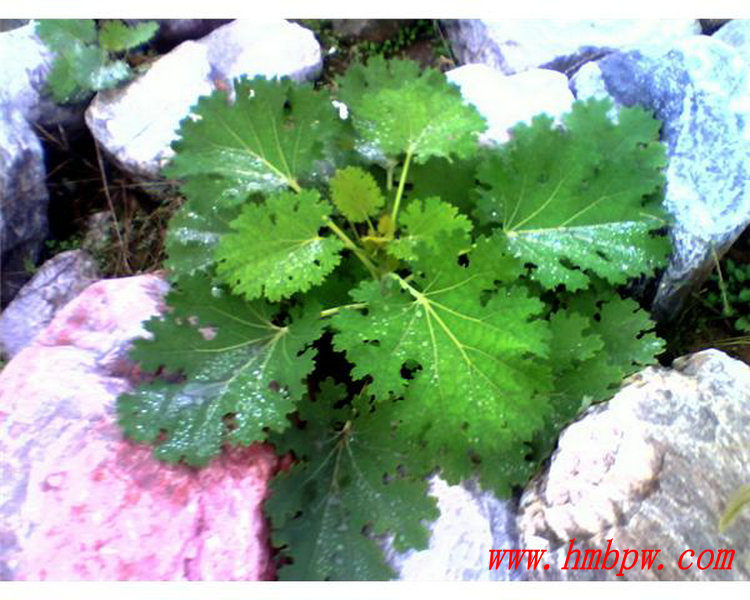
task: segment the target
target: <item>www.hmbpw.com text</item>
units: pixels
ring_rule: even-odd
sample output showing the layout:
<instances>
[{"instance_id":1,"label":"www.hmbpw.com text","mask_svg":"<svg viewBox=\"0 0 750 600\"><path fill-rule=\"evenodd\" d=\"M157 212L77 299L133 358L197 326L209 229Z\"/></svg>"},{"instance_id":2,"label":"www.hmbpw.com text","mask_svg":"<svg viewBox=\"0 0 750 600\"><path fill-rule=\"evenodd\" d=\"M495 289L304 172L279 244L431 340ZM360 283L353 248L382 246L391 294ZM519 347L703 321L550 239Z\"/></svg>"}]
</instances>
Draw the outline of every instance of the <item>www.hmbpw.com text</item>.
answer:
<instances>
[{"instance_id":1,"label":"www.hmbpw.com text","mask_svg":"<svg viewBox=\"0 0 750 600\"><path fill-rule=\"evenodd\" d=\"M608 539L606 548L600 549L580 549L575 547L575 537L569 543L561 570L600 570L615 571L616 575L621 577L631 570L663 570L664 562L659 557L661 550L657 548L639 549L617 549L612 547L613 539ZM550 563L544 563L545 549L490 549L489 569L527 570L550 569ZM731 570L735 554L734 549L687 549L674 559L679 570L699 569Z\"/></svg>"}]
</instances>

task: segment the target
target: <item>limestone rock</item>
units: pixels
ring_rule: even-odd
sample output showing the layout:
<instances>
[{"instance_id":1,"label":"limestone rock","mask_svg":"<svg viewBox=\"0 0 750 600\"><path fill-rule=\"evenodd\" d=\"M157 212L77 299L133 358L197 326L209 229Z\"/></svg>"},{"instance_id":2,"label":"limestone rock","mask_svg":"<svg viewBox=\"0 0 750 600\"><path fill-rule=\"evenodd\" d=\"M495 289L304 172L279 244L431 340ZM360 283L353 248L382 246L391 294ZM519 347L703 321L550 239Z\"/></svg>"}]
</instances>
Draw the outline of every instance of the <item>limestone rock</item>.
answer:
<instances>
[{"instance_id":1,"label":"limestone rock","mask_svg":"<svg viewBox=\"0 0 750 600\"><path fill-rule=\"evenodd\" d=\"M658 45L610 55L581 69L571 82L577 98L610 97L619 105L640 105L651 111L663 122L662 138L668 148L669 162L665 200L665 206L675 219L671 231L674 248L670 265L661 280L653 308L656 317L664 320L675 316L685 297L700 283L715 264L714 253L720 257L750 222L750 69L737 52L726 44L706 36L697 36L669 45Z\"/></svg>"},{"instance_id":2,"label":"limestone rock","mask_svg":"<svg viewBox=\"0 0 750 600\"><path fill-rule=\"evenodd\" d=\"M592 408L563 432L548 469L528 486L521 500L519 526L523 548L548 550L544 561L550 564L549 570L529 571L529 580L747 580L750 575L750 518L746 513L721 535L717 523L731 495L750 480L750 367L713 349L675 361L673 369L649 368L639 374L610 401ZM606 550L609 538L620 554L617 569L562 570L571 538L576 550ZM625 548L638 550L656 548L661 550L651 570L643 570L638 566L617 577ZM700 570L695 566L701 551L710 549L718 559L718 549L734 549L736 553L730 570ZM694 550L694 556L684 555L682 565L694 567L682 571L677 563L688 548ZM570 567L578 555L571 554ZM706 553L702 565L710 558Z\"/></svg>"},{"instance_id":3,"label":"limestone rock","mask_svg":"<svg viewBox=\"0 0 750 600\"><path fill-rule=\"evenodd\" d=\"M699 21L690 19L669 19L665 20L645 19L630 20L620 19L591 20L519 19L501 21L473 20L448 21L444 22L455 55L461 63L483 63L493 67L508 75L536 67L544 67L570 74L585 62L602 56L614 50L656 41L670 41L701 33Z\"/></svg>"},{"instance_id":4,"label":"limestone rock","mask_svg":"<svg viewBox=\"0 0 750 600\"><path fill-rule=\"evenodd\" d=\"M98 267L92 257L82 250L71 250L57 255L44 263L29 282L23 287L10 304L0 315L0 354L11 358L32 341L37 334L50 323L56 312L73 299L98 277Z\"/></svg>"},{"instance_id":5,"label":"limestone rock","mask_svg":"<svg viewBox=\"0 0 750 600\"><path fill-rule=\"evenodd\" d=\"M430 494L437 498L440 516L431 526L431 536L428 548L420 551L411 550L401 554L395 553L392 548L386 546L386 560L397 571L400 581L437 581L514 580L520 579L521 572L498 569L492 571L488 569L490 549L520 547L516 522L517 509L514 500L498 500L492 493L480 491L474 482L451 486L438 477L433 477L430 483Z\"/></svg>"},{"instance_id":6,"label":"limestone rock","mask_svg":"<svg viewBox=\"0 0 750 600\"><path fill-rule=\"evenodd\" d=\"M155 62L148 71L123 88L98 93L86 113L86 122L95 138L121 168L139 178L155 179L173 154L170 144L175 138L180 121L187 116L200 96L209 94L217 87L226 87L232 79L242 76L290 77L300 80L316 77L322 65L319 45L310 31L286 21L237 20L218 28L201 40L184 42Z\"/></svg>"},{"instance_id":7,"label":"limestone rock","mask_svg":"<svg viewBox=\"0 0 750 600\"><path fill-rule=\"evenodd\" d=\"M568 87L568 79L563 75L554 71L542 69L534 69L507 77L497 70L483 64L471 64L454 69L446 73L447 79L460 87L463 98L474 106L487 121L488 129L480 138L481 143L503 143L511 139L508 130L520 122L530 123L532 117L540 113L545 113L557 119L570 109L574 98Z\"/></svg>"},{"instance_id":8,"label":"limestone rock","mask_svg":"<svg viewBox=\"0 0 750 600\"><path fill-rule=\"evenodd\" d=\"M156 178L162 168L172 156L171 143L181 120L187 115L200 96L209 94L212 89L210 78L211 67L208 61L206 48L196 42L188 41L155 61L148 71L124 87L98 93L86 111L86 122L94 137L122 169L142 178Z\"/></svg>"},{"instance_id":9,"label":"limestone rock","mask_svg":"<svg viewBox=\"0 0 750 600\"><path fill-rule=\"evenodd\" d=\"M0 103L0 307L6 306L31 276L28 268L37 264L44 240L48 232L47 209L49 197L45 182L46 174L43 150L39 140L21 112L10 105Z\"/></svg>"},{"instance_id":10,"label":"limestone rock","mask_svg":"<svg viewBox=\"0 0 750 600\"><path fill-rule=\"evenodd\" d=\"M270 448L258 445L227 452L202 470L162 464L153 458L151 448L123 440L116 422L115 398L129 389L137 370L126 356L130 340L146 334L141 321L163 310L162 299L168 285L154 274L94 283L56 315L51 324L0 372L0 575L5 579L48 580L239 580L267 578L272 575L266 528L260 508L277 461Z\"/></svg>"}]
</instances>

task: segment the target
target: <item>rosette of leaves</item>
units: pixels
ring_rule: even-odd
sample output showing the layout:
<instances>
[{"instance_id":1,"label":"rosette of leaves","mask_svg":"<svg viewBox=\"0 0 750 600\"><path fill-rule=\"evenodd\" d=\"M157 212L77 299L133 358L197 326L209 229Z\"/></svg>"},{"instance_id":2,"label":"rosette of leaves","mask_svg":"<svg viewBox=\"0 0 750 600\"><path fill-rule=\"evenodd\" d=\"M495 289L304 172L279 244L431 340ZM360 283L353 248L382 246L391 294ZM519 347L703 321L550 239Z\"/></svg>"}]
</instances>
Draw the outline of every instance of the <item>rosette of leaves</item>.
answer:
<instances>
[{"instance_id":1,"label":"rosette of leaves","mask_svg":"<svg viewBox=\"0 0 750 600\"><path fill-rule=\"evenodd\" d=\"M47 89L57 103L73 103L85 100L94 92L112 88L130 79L134 73L123 55L148 42L158 30L158 23L151 21L130 26L119 20L104 21L98 28L96 21L89 19L46 19L38 22L37 31L39 37L55 55L51 70L47 79Z\"/></svg>"},{"instance_id":2,"label":"rosette of leaves","mask_svg":"<svg viewBox=\"0 0 750 600\"><path fill-rule=\"evenodd\" d=\"M186 200L167 233L173 289L167 298L170 311L146 324L154 339L137 341L133 354L145 370L164 374L118 400L119 419L127 436L154 444L158 457L202 466L226 444L270 443L295 461L275 479L266 508L281 559L279 577L293 579L384 579L394 576L379 547L386 540L397 550L424 547L437 510L424 479L437 472L451 484L477 476L481 485L502 495L525 483L549 450L561 428L590 403L608 398L626 375L652 362L662 348L647 314L613 287L629 277L653 272L667 254L659 205L665 162L656 121L642 109L625 109L617 126L607 118L607 102L576 103L561 128L542 118L516 129L509 145L481 151L477 141L486 124L438 71L420 72L414 63L374 59L339 78L335 92L284 80L244 79L201 100L181 126L174 159L165 174L181 181ZM332 99L347 103L349 118L341 121Z\"/></svg>"}]
</instances>

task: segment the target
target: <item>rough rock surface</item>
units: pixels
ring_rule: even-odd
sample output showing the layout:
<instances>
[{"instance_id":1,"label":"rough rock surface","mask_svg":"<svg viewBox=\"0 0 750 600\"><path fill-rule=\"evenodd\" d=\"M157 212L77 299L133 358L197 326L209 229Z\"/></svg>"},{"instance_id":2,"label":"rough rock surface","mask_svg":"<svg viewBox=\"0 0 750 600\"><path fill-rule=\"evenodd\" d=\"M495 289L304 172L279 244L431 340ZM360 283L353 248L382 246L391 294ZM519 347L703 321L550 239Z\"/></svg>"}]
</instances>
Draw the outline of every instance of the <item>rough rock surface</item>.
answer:
<instances>
[{"instance_id":1,"label":"rough rock surface","mask_svg":"<svg viewBox=\"0 0 750 600\"><path fill-rule=\"evenodd\" d=\"M430 493L437 498L441 515L431 527L431 536L428 548L420 551L411 550L399 555L391 549L386 549L386 559L398 574L400 580L411 581L424 580L439 581L512 580L520 579L520 573L501 569L488 571L489 550L493 548L518 548L519 542L516 520L515 502L511 500L499 500L490 493L482 492L470 483L450 486L437 476L430 481Z\"/></svg>"},{"instance_id":2,"label":"rough rock surface","mask_svg":"<svg viewBox=\"0 0 750 600\"><path fill-rule=\"evenodd\" d=\"M232 580L259 579L270 576L270 560L261 508L267 482L277 463L268 447L255 446L226 453L202 471L156 462L148 447L122 441L114 413L116 396L130 388L128 378L137 371L127 357L129 341L146 333L140 322L163 309L162 298L167 286L158 276L147 275L95 283L59 312L50 325L0 372L0 579L53 580Z\"/></svg>"},{"instance_id":3,"label":"rough rock surface","mask_svg":"<svg viewBox=\"0 0 750 600\"><path fill-rule=\"evenodd\" d=\"M750 19L736 19L725 24L713 34L713 39L721 41L735 48L741 55L745 61L750 63Z\"/></svg>"},{"instance_id":4,"label":"rough rock surface","mask_svg":"<svg viewBox=\"0 0 750 600\"><path fill-rule=\"evenodd\" d=\"M475 106L480 113L487 121L488 129L480 139L483 143L493 142L504 143L510 139L508 130L520 122L530 123L532 117L540 113L546 113L555 119L570 110L574 98L568 87L568 80L563 74L554 71L542 69L535 69L507 77L492 67L481 64L471 64L454 69L446 73L448 80L460 87L463 98Z\"/></svg>"},{"instance_id":5,"label":"rough rock surface","mask_svg":"<svg viewBox=\"0 0 750 600\"><path fill-rule=\"evenodd\" d=\"M286 21L261 22L238 20L218 28L201 40L185 42L156 61L146 73L122 88L98 93L86 112L86 122L95 138L120 167L138 177L149 179L158 177L160 170L172 156L171 144L180 123L201 95L207 95L217 87L226 87L233 78L244 76L289 76L298 80L316 77L322 65L319 45L310 31Z\"/></svg>"},{"instance_id":6,"label":"rough rock surface","mask_svg":"<svg viewBox=\"0 0 750 600\"><path fill-rule=\"evenodd\" d=\"M528 486L521 500L519 526L523 548L548 549L545 559L551 569L528 572L529 579L606 580L747 580L750 576L750 518L746 510L724 534L718 533L718 521L730 497L750 480L750 367L718 351L709 350L675 361L672 369L649 368L639 374L609 402L590 409L586 415L563 432L548 470ZM621 555L617 570L562 570L570 539L575 538L575 549L605 550L609 539ZM652 570L631 569L617 578L624 548L636 549L661 548ZM737 550L731 570L699 570L694 565L704 548L717 552L721 548ZM686 571L678 568L678 559L686 549L694 549L695 556L686 555L681 564L694 566ZM703 556L703 567L710 556Z\"/></svg>"},{"instance_id":7,"label":"rough rock surface","mask_svg":"<svg viewBox=\"0 0 750 600\"><path fill-rule=\"evenodd\" d=\"M612 97L618 105L640 105L650 110L663 122L662 137L668 148L669 161L665 205L675 220L672 230L674 249L671 262L660 283L654 306L655 316L663 320L675 316L683 300L715 265L714 252L720 257L750 222L750 69L734 49L710 37L697 36L670 45L645 47L636 51L618 52L583 67L571 81L576 97Z\"/></svg>"},{"instance_id":8,"label":"rough rock surface","mask_svg":"<svg viewBox=\"0 0 750 600\"><path fill-rule=\"evenodd\" d=\"M31 276L28 270L28 265L36 265L48 230L47 209L49 198L45 182L46 174L43 149L38 139L20 111L7 104L0 103L0 307L6 306Z\"/></svg>"},{"instance_id":9,"label":"rough rock surface","mask_svg":"<svg viewBox=\"0 0 750 600\"><path fill-rule=\"evenodd\" d=\"M443 21L454 53L461 63L484 63L495 68L508 75L536 67L550 68L569 74L585 62L602 56L611 51L654 41L667 41L700 34L700 25L697 20L685 19L673 19L661 20L649 19L627 20L621 19L589 20L515 19L503 21L471 20Z\"/></svg>"},{"instance_id":10,"label":"rough rock surface","mask_svg":"<svg viewBox=\"0 0 750 600\"><path fill-rule=\"evenodd\" d=\"M157 60L146 73L124 87L98 93L86 111L86 122L93 135L101 146L124 170L145 178L155 178L172 155L171 145L180 121L184 118L200 96L211 93L210 73L211 68L208 62L206 48L196 42L188 41Z\"/></svg>"},{"instance_id":11,"label":"rough rock surface","mask_svg":"<svg viewBox=\"0 0 750 600\"><path fill-rule=\"evenodd\" d=\"M75 297L98 278L98 266L89 254L81 250L71 250L57 255L44 263L29 282L20 291L0 315L0 356L12 357L32 341L37 334L50 323L56 312Z\"/></svg>"}]
</instances>

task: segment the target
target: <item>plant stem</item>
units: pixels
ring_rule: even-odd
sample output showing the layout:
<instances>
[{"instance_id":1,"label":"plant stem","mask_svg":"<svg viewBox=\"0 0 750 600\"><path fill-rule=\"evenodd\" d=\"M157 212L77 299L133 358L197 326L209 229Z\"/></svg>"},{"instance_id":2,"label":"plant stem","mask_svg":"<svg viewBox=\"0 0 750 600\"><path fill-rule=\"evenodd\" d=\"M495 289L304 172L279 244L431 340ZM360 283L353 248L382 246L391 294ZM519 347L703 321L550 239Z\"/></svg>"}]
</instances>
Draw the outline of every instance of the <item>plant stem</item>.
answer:
<instances>
[{"instance_id":1,"label":"plant stem","mask_svg":"<svg viewBox=\"0 0 750 600\"><path fill-rule=\"evenodd\" d=\"M407 152L405 160L402 168L392 214L393 227L396 228L397 222L397 215L399 210L402 197L405 186L408 171L413 153L413 148L410 147Z\"/></svg>"},{"instance_id":2,"label":"plant stem","mask_svg":"<svg viewBox=\"0 0 750 600\"><path fill-rule=\"evenodd\" d=\"M326 218L325 223L338 238L344 243L345 247L349 249L360 259L371 274L374 279L379 279L378 272L376 267L369 258L366 253L349 238L330 218Z\"/></svg>"},{"instance_id":3,"label":"plant stem","mask_svg":"<svg viewBox=\"0 0 750 600\"><path fill-rule=\"evenodd\" d=\"M344 309L361 309L367 307L367 303L354 303L331 308L321 311L320 317L323 318L333 315L339 312Z\"/></svg>"}]
</instances>

